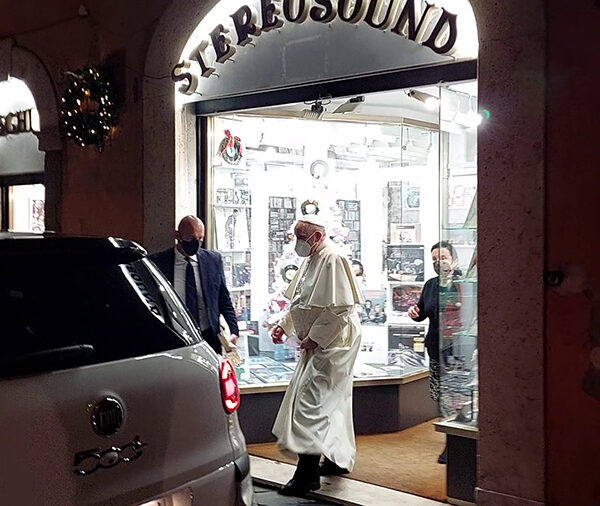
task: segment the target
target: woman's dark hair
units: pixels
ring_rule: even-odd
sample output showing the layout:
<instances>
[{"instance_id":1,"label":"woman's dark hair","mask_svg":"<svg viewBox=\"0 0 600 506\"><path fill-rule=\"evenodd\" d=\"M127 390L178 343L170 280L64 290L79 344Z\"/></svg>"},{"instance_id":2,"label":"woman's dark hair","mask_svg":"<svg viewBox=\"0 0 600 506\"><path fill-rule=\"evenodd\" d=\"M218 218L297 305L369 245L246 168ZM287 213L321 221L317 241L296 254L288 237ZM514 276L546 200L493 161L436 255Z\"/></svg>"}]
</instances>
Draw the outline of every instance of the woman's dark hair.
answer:
<instances>
[{"instance_id":1,"label":"woman's dark hair","mask_svg":"<svg viewBox=\"0 0 600 506\"><path fill-rule=\"evenodd\" d=\"M431 246L431 251L438 249L443 248L447 249L451 256L453 260L457 260L457 256L456 251L452 244L446 241L441 241Z\"/></svg>"},{"instance_id":2,"label":"woman's dark hair","mask_svg":"<svg viewBox=\"0 0 600 506\"><path fill-rule=\"evenodd\" d=\"M360 271L355 275L359 276L362 276L364 273L364 268L362 264L359 260L355 259L352 260L352 265L355 266L359 266Z\"/></svg>"}]
</instances>

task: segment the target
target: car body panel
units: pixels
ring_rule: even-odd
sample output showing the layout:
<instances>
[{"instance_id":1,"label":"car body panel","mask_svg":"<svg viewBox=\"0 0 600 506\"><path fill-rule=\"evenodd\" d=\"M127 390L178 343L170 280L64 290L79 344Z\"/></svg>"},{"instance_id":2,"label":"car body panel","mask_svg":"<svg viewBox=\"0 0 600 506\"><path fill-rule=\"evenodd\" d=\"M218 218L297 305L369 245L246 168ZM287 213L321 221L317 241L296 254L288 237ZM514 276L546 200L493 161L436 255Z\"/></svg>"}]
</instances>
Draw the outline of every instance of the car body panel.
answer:
<instances>
[{"instance_id":1,"label":"car body panel","mask_svg":"<svg viewBox=\"0 0 600 506\"><path fill-rule=\"evenodd\" d=\"M234 455L229 438L229 421L221 403L217 356L203 343L198 345L149 356L0 381L0 404L3 408L0 417L0 442L6 455L4 470L0 477L0 489L4 498L16 498L11 504L103 504L118 496L126 496L133 502L166 493L200 476L212 475L211 482L223 480L222 487L236 490L230 483L234 476ZM123 447L137 438L144 444L138 457L128 462L122 461L112 467L100 467L85 475L76 475L75 456L81 452L98 449L100 453ZM113 436L100 436L94 431L91 421L93 406L106 397L117 399L123 407L123 424ZM38 478L27 483L22 481L25 476Z\"/></svg>"},{"instance_id":2,"label":"car body panel","mask_svg":"<svg viewBox=\"0 0 600 506\"><path fill-rule=\"evenodd\" d=\"M252 490L245 441L235 412L228 415L224 408L219 370L222 359L203 341L183 303L140 246L133 242L119 239L0 233L0 345L0 444L3 450L3 470L0 474L0 503L15 505L134 505L173 495L192 499L191 504L235 505L252 503Z\"/></svg>"}]
</instances>

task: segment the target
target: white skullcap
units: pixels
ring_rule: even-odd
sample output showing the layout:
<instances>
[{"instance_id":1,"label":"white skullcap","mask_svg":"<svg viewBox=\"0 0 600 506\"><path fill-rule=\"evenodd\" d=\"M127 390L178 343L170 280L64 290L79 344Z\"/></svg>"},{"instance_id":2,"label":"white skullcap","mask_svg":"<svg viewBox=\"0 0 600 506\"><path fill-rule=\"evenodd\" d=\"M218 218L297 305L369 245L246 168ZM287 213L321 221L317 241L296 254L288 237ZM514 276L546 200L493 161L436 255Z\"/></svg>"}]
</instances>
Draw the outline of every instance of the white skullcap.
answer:
<instances>
[{"instance_id":1,"label":"white skullcap","mask_svg":"<svg viewBox=\"0 0 600 506\"><path fill-rule=\"evenodd\" d=\"M298 221L302 221L308 223L320 226L324 228L326 227L325 221L320 215L314 214L305 214L307 215L302 215L298 220Z\"/></svg>"}]
</instances>

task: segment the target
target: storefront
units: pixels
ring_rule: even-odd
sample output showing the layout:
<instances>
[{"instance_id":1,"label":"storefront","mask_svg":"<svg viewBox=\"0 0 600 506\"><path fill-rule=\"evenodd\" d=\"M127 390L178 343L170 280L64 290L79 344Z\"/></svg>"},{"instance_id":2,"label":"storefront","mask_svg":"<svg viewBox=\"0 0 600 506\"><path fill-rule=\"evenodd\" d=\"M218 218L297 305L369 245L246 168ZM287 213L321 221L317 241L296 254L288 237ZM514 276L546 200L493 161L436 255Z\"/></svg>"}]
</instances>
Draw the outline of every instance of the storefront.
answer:
<instances>
[{"instance_id":1,"label":"storefront","mask_svg":"<svg viewBox=\"0 0 600 506\"><path fill-rule=\"evenodd\" d=\"M26 83L16 78L10 78L0 83L0 230L5 231L34 232L39 233L45 230L44 213L45 206L44 171L44 162L45 154L38 149L38 140L36 134L40 129L38 112L34 98Z\"/></svg>"},{"instance_id":2,"label":"storefront","mask_svg":"<svg viewBox=\"0 0 600 506\"><path fill-rule=\"evenodd\" d=\"M436 417L438 408L429 398L429 360L423 344L428 322L416 323L408 317L407 310L418 299L425 280L434 277L430 248L441 239L452 243L457 252L455 269L460 295L458 320L454 315L443 345L442 393L448 419L472 428L477 424L476 299L477 127L482 120L477 108L477 34L469 2L441 2L434 7L422 2L338 4L337 10L328 2L283 1L281 13L272 2L240 3L221 2L198 24L171 76L176 83L178 142L178 203L198 201L197 212L207 224L207 244L223 255L225 274L242 331L239 342L247 361L237 370L245 400L240 418L250 442L268 441L275 413L300 353L295 344L273 345L268 333L287 306L282 294L301 262L294 250L293 225L301 215L317 211L326 220L328 233L353 262L367 301L361 310L362 343L355 371L355 425L358 434L398 431ZM188 164L197 161L197 174L190 175ZM195 140L188 134L195 117Z\"/></svg>"}]
</instances>

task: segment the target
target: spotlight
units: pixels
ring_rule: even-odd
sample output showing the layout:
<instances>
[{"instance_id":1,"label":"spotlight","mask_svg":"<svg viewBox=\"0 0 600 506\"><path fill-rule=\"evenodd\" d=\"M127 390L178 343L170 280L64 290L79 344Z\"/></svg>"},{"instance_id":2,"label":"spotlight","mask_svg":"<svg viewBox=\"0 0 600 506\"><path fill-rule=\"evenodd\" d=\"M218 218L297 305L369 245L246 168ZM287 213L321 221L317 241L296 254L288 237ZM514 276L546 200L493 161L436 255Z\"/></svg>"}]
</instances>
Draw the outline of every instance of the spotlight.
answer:
<instances>
[{"instance_id":1,"label":"spotlight","mask_svg":"<svg viewBox=\"0 0 600 506\"><path fill-rule=\"evenodd\" d=\"M406 92L407 96L415 99L423 103L427 108L432 110L437 108L439 103L439 99L431 94L417 90L412 89Z\"/></svg>"},{"instance_id":2,"label":"spotlight","mask_svg":"<svg viewBox=\"0 0 600 506\"><path fill-rule=\"evenodd\" d=\"M317 120L321 119L325 111L322 103L320 100L316 100L315 102L311 104L310 109L303 109L303 115L304 119Z\"/></svg>"}]
</instances>

